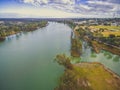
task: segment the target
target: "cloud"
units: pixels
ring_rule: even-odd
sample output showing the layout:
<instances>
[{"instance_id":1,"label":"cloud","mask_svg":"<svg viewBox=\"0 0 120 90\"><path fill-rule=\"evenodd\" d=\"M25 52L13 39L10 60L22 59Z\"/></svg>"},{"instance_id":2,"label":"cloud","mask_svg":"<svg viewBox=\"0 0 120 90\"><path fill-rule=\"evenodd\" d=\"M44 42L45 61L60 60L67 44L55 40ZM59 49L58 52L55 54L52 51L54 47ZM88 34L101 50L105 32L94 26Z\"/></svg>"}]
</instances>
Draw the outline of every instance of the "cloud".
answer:
<instances>
[{"instance_id":1,"label":"cloud","mask_svg":"<svg viewBox=\"0 0 120 90\"><path fill-rule=\"evenodd\" d=\"M108 2L120 4L120 0L107 0Z\"/></svg>"},{"instance_id":2,"label":"cloud","mask_svg":"<svg viewBox=\"0 0 120 90\"><path fill-rule=\"evenodd\" d=\"M89 10L93 8L87 5L80 4L79 7L84 9Z\"/></svg>"},{"instance_id":3,"label":"cloud","mask_svg":"<svg viewBox=\"0 0 120 90\"><path fill-rule=\"evenodd\" d=\"M45 4L43 5L48 4L52 4L50 3L54 4L52 3L56 4L60 4L69 5L75 4L75 1L73 0L20 0L20 2L27 3L35 5L37 4L41 5Z\"/></svg>"},{"instance_id":4,"label":"cloud","mask_svg":"<svg viewBox=\"0 0 120 90\"><path fill-rule=\"evenodd\" d=\"M120 14L120 13L118 13L120 10L120 6L119 8L120 4L116 2L120 0L114 0L117 1L113 3L112 0L105 0L107 1L99 0L91 0L93 1L90 0L88 1L87 2L89 6L93 7L93 9L94 11L104 13L104 12L107 13L109 13L107 14L114 12L112 13L116 13Z\"/></svg>"},{"instance_id":5,"label":"cloud","mask_svg":"<svg viewBox=\"0 0 120 90\"><path fill-rule=\"evenodd\" d=\"M17 9L15 8L13 9L5 9L0 12L0 18L3 17L10 17L15 18L13 17L18 18L24 18L22 17L27 18L36 18L34 17L38 18L43 17L41 18L46 17L51 17L56 18L54 17L60 18L75 17L86 17L86 15L71 13L66 12L62 11L59 11L55 9L52 9L48 8L50 9L44 8L35 8L37 9L29 8L20 9L22 8Z\"/></svg>"},{"instance_id":6,"label":"cloud","mask_svg":"<svg viewBox=\"0 0 120 90\"><path fill-rule=\"evenodd\" d=\"M18 0L21 2L26 4L30 4L35 6L39 8L40 7L51 8L64 11L67 12L76 13L86 15L84 14L97 15L111 15L115 13L118 14L119 18L120 16L119 17L120 13L120 0Z\"/></svg>"}]
</instances>

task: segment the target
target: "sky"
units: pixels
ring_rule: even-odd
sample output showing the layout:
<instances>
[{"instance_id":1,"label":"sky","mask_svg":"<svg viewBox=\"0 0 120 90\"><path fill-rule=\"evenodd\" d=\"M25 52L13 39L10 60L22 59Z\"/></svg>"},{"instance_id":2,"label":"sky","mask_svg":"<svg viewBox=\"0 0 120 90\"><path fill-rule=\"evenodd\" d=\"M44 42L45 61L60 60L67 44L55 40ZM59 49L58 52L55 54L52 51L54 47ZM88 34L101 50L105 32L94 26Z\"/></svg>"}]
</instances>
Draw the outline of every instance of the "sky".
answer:
<instances>
[{"instance_id":1,"label":"sky","mask_svg":"<svg viewBox=\"0 0 120 90\"><path fill-rule=\"evenodd\" d=\"M0 0L0 18L109 18L116 17L120 18L120 0Z\"/></svg>"}]
</instances>

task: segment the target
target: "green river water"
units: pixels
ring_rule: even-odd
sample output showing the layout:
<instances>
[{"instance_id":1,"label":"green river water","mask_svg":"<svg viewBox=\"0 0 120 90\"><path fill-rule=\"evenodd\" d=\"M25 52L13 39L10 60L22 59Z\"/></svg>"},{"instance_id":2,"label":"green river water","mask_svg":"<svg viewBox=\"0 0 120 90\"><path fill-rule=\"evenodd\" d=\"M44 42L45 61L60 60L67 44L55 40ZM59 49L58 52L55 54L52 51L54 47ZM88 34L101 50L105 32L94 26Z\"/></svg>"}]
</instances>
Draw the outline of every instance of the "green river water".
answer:
<instances>
[{"instance_id":1,"label":"green river water","mask_svg":"<svg viewBox=\"0 0 120 90\"><path fill-rule=\"evenodd\" d=\"M68 55L70 55L71 40L71 28L64 24L49 22L48 26L45 27L32 32L23 33L19 36L14 36L14 35L7 38L4 42L0 42L0 90L54 90L54 88L58 85L58 81L59 77L63 74L64 69L56 63L55 64L54 59L57 54L64 53ZM120 63L120 57L116 58L117 56L112 54L108 52L103 51L99 54L92 53L91 51L91 47L86 44L86 42L83 42L82 52L81 61L90 62L96 61L100 62L112 70L116 73L120 75L120 69L119 71Z\"/></svg>"},{"instance_id":2,"label":"green river water","mask_svg":"<svg viewBox=\"0 0 120 90\"><path fill-rule=\"evenodd\" d=\"M32 32L29 32L21 34L21 36L17 37L14 36L14 35L8 38L3 42L0 42L0 90L54 90L54 89L58 84L58 80L61 75L62 75L63 71L63 67L59 66L58 64L54 62L54 59L57 54L62 53L69 54L70 46L70 41L71 27L70 29L67 25L50 22L48 26L37 30Z\"/></svg>"}]
</instances>

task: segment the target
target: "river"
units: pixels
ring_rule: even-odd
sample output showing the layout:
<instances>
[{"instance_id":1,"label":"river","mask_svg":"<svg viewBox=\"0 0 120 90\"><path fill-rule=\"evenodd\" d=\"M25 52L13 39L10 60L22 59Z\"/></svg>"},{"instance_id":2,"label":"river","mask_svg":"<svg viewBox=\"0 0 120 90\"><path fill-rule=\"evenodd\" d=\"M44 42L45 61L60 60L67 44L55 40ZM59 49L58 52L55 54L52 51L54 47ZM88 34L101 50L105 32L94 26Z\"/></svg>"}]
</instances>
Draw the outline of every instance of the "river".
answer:
<instances>
[{"instance_id":1,"label":"river","mask_svg":"<svg viewBox=\"0 0 120 90\"><path fill-rule=\"evenodd\" d=\"M0 90L53 90L57 86L59 81L58 82L59 77L63 74L64 70L63 67L54 62L54 59L57 54L64 53L68 55L70 55L71 41L71 28L64 24L52 22L49 22L48 26L45 27L32 32L29 32L23 33L17 36L14 35L7 38L4 42L0 42ZM116 73L120 75L120 69L119 71L120 63L120 58L116 55L114 55L106 51L102 51L98 54L92 52L91 48L87 43L83 41L82 44L82 54L79 60L79 61L84 62L92 62L97 61L95 62L100 62L112 70Z\"/></svg>"},{"instance_id":2,"label":"river","mask_svg":"<svg viewBox=\"0 0 120 90\"><path fill-rule=\"evenodd\" d=\"M14 35L7 38L4 42L0 42L0 90L54 90L54 89L58 84L58 80L61 75L62 75L63 71L64 70L62 66L60 66L56 63L54 61L55 56L60 53L64 53L69 55L70 47L70 40L71 28L64 24L55 23L50 21L48 26L37 30L32 32L28 32L20 34L20 36L16 36Z\"/></svg>"},{"instance_id":3,"label":"river","mask_svg":"<svg viewBox=\"0 0 120 90\"><path fill-rule=\"evenodd\" d=\"M120 56L118 55L113 54L110 52L102 50L99 54L95 53L92 49L91 46L89 46L87 42L83 41L82 44L82 51L81 62L99 62L106 66L106 67L110 69L114 72L120 76L120 69L119 71L120 65Z\"/></svg>"}]
</instances>

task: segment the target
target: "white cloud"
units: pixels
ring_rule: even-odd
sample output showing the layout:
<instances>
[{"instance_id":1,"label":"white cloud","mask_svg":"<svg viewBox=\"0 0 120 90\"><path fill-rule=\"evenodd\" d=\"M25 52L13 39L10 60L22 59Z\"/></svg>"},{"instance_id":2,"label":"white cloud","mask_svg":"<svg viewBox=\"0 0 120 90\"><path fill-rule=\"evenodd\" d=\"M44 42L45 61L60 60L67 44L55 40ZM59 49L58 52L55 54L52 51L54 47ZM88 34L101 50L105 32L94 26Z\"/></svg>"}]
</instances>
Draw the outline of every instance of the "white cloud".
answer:
<instances>
[{"instance_id":1,"label":"white cloud","mask_svg":"<svg viewBox=\"0 0 120 90\"><path fill-rule=\"evenodd\" d=\"M75 1L73 0L61 0L63 3L73 5L71 4L75 4Z\"/></svg>"},{"instance_id":2,"label":"white cloud","mask_svg":"<svg viewBox=\"0 0 120 90\"><path fill-rule=\"evenodd\" d=\"M112 5L114 4L104 1L96 1L98 0L94 1L95 0L91 1L86 1L90 4L94 4L101 5Z\"/></svg>"},{"instance_id":3,"label":"white cloud","mask_svg":"<svg viewBox=\"0 0 120 90\"><path fill-rule=\"evenodd\" d=\"M30 10L33 12L28 11L30 12L27 12L31 15L34 16L35 14L33 15L31 14L33 13L31 12L35 13L36 13L36 17L37 16L41 16L44 12L44 16L46 15L51 16L49 15L54 16L55 16L59 17L63 15L66 17L68 14L68 18L70 16L81 17L85 16L92 17L92 16L94 17L98 16L99 17L109 17L107 16L111 17L114 13L117 13L120 18L120 0L17 0L25 4L30 4L34 6L36 6L36 8L33 8L38 10ZM25 13L26 15L27 13L19 10L17 13L22 12L24 12L19 14L21 14ZM41 11L41 7L42 8L46 9L46 8L49 10ZM48 12L52 14L50 14L46 13L45 11L50 11ZM41 14L37 12L40 12L38 11L42 12ZM54 12L51 11L53 10ZM65 14L62 14L63 13Z\"/></svg>"},{"instance_id":4,"label":"white cloud","mask_svg":"<svg viewBox=\"0 0 120 90\"><path fill-rule=\"evenodd\" d=\"M86 9L87 10L91 10L89 9L93 8L87 5L80 4L79 6L82 8Z\"/></svg>"},{"instance_id":5,"label":"white cloud","mask_svg":"<svg viewBox=\"0 0 120 90\"><path fill-rule=\"evenodd\" d=\"M75 0L22 0L22 2L26 3L30 3L35 5L36 3L43 4L48 4L49 2L54 3L69 4L70 5L75 4Z\"/></svg>"},{"instance_id":6,"label":"white cloud","mask_svg":"<svg viewBox=\"0 0 120 90\"><path fill-rule=\"evenodd\" d=\"M60 18L71 17L83 17L83 15L81 14L70 13L62 11L57 11L59 10L48 8L50 9L46 8L35 9L31 8L22 8L24 9L18 8L20 9L7 9L0 12L0 16L2 13L2 17L4 14L4 16L8 15L7 16L11 15L10 16L14 14L15 15L17 15L14 17L39 17L37 18L42 17L56 17Z\"/></svg>"},{"instance_id":7,"label":"white cloud","mask_svg":"<svg viewBox=\"0 0 120 90\"><path fill-rule=\"evenodd\" d=\"M25 3L34 3L34 0L26 0L22 1Z\"/></svg>"},{"instance_id":8,"label":"white cloud","mask_svg":"<svg viewBox=\"0 0 120 90\"><path fill-rule=\"evenodd\" d=\"M91 7L96 8L93 10L98 11L103 12L101 11L108 13L108 14L113 12L114 13L118 13L116 12L120 11L120 6L119 8L120 4L118 3L112 3L112 0L101 1L93 0L92 1L91 0L87 1L88 5L93 6ZM118 1L116 0L115 0L116 2ZM119 12L119 14L120 14L120 13Z\"/></svg>"}]
</instances>

